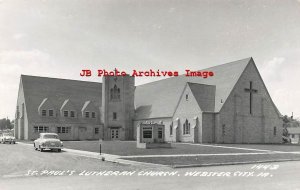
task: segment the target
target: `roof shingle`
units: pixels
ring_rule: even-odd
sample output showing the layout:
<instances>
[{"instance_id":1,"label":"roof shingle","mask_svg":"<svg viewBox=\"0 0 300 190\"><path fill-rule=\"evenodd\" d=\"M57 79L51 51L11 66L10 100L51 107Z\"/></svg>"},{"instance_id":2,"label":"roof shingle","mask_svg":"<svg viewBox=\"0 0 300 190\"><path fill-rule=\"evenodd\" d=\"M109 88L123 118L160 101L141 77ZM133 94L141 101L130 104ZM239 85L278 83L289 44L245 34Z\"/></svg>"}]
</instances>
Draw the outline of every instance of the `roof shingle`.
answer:
<instances>
[{"instance_id":1,"label":"roof shingle","mask_svg":"<svg viewBox=\"0 0 300 190\"><path fill-rule=\"evenodd\" d=\"M143 85L137 86L135 93L136 119L160 118L161 117L172 117L175 111L176 106L182 92L187 82L210 85L216 86L215 98L215 102L213 112L219 112L223 104L221 101L225 102L231 91L248 64L252 58L244 59L217 66L216 66L201 70L202 71L210 71L214 72L214 76L206 78L198 77L189 77L182 75L149 83Z\"/></svg>"}]
</instances>

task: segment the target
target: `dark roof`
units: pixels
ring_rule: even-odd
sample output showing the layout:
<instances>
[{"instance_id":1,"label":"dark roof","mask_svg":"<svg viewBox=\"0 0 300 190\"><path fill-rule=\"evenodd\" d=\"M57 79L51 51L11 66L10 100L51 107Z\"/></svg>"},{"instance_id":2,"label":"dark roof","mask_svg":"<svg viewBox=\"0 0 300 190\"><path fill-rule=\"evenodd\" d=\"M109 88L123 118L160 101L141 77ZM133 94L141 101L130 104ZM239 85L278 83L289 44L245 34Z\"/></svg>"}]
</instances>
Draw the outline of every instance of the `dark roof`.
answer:
<instances>
[{"instance_id":1,"label":"dark roof","mask_svg":"<svg viewBox=\"0 0 300 190\"><path fill-rule=\"evenodd\" d=\"M172 117L174 113L180 97L187 83L191 89L194 96L195 96L200 108L205 111L219 112L236 83L252 58L249 58L205 69L200 71L210 71L214 72L215 76L209 78L180 76L161 80L137 86L135 92L135 98L136 114L135 119L159 118L166 117ZM53 103L58 112L65 100L69 99L76 108L76 110L79 114L86 101L90 101L94 103L96 107L101 107L102 93L102 83L72 80L22 75L21 79L23 86L28 117L28 119L37 122L45 122L48 118L40 118L37 113L37 110L42 101L47 98ZM205 88L207 94L203 93ZM203 101L203 98L210 101Z\"/></svg>"},{"instance_id":2,"label":"dark roof","mask_svg":"<svg viewBox=\"0 0 300 190\"><path fill-rule=\"evenodd\" d=\"M188 84L198 104L202 111L207 112L213 112L215 107L215 94L216 86L212 85L208 85L202 84L192 83L188 82L187 84Z\"/></svg>"},{"instance_id":3,"label":"dark roof","mask_svg":"<svg viewBox=\"0 0 300 190\"><path fill-rule=\"evenodd\" d=\"M216 86L215 95L215 102L213 112L219 112L223 104L226 100L241 75L252 58L244 59L217 66L216 66L201 70L202 71L210 71L214 72L215 76L207 78L197 77L188 77L184 75L179 76L161 80L149 83L142 85L136 87L135 95L136 117L135 119L160 118L161 117L172 117L175 111L178 102L182 92L187 82L189 82ZM209 110L211 105L208 105Z\"/></svg>"},{"instance_id":4,"label":"dark roof","mask_svg":"<svg viewBox=\"0 0 300 190\"><path fill-rule=\"evenodd\" d=\"M35 76L21 75L21 81L23 85L24 94L26 106L27 116L29 121L40 122L45 122L46 120L53 121L53 119L59 119L57 118L42 118L37 114L39 106L45 98L48 98L53 104L56 110L59 111L65 100L69 99L72 103L76 109L77 113L80 114L82 108L86 101L92 101L97 107L101 107L102 97L102 83L81 81L65 79L61 79Z\"/></svg>"}]
</instances>

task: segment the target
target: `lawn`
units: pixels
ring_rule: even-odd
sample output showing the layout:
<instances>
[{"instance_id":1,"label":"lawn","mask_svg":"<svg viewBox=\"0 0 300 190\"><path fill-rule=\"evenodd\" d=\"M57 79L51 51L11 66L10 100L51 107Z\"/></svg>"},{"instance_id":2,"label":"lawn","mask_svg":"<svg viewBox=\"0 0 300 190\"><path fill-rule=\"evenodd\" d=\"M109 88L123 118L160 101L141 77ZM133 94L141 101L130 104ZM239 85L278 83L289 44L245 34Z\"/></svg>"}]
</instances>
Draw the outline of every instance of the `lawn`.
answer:
<instances>
[{"instance_id":1,"label":"lawn","mask_svg":"<svg viewBox=\"0 0 300 190\"><path fill-rule=\"evenodd\" d=\"M220 144L216 145L208 144L204 145L196 144L172 143L172 148L144 149L140 149L136 148L136 141L103 141L101 144L102 153L124 156L122 159L151 163L173 166L194 165L221 164L243 163L254 162L258 161L263 162L289 160L300 160L300 154L286 153L281 152L300 152L300 145L266 144ZM66 148L89 151L95 152L99 152L100 146L100 141L64 141L64 147ZM248 155L229 155L232 153L253 153ZM190 155L192 154L230 154L228 155ZM272 151L274 151L281 151L278 153ZM188 155L186 156L179 156L181 155Z\"/></svg>"},{"instance_id":2,"label":"lawn","mask_svg":"<svg viewBox=\"0 0 300 190\"><path fill-rule=\"evenodd\" d=\"M173 166L177 166L196 165L200 166L203 165L217 165L221 163L223 164L244 163L252 163L257 161L262 162L278 161L289 160L300 160L300 154L293 154L286 153L282 154L270 154L248 155L233 155L211 156L188 156L182 157L184 156L172 157L145 157L127 158L123 158L123 159L136 161L141 162L153 163L158 164Z\"/></svg>"},{"instance_id":3,"label":"lawn","mask_svg":"<svg viewBox=\"0 0 300 190\"><path fill-rule=\"evenodd\" d=\"M222 144L221 146L237 147L242 148L246 148L261 149L275 151L292 152L299 152L300 150L300 144Z\"/></svg>"},{"instance_id":4,"label":"lawn","mask_svg":"<svg viewBox=\"0 0 300 190\"><path fill-rule=\"evenodd\" d=\"M102 153L112 154L117 155L123 156L140 155L163 155L186 154L207 154L230 153L239 153L254 152L258 152L256 151L246 150L226 148L216 147L198 146L187 144L182 144L176 143L172 144L172 148L142 149L136 148L136 141L102 141L101 144ZM64 141L64 147L67 148L95 152L99 152L100 146L99 141Z\"/></svg>"}]
</instances>

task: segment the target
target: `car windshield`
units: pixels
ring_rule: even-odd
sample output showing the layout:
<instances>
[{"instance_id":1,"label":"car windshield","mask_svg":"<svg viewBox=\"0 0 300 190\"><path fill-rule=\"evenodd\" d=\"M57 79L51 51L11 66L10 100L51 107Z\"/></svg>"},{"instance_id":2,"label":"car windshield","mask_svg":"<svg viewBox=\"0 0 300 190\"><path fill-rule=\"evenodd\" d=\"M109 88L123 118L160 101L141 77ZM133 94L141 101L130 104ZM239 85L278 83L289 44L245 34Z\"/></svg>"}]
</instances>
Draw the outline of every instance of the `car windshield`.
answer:
<instances>
[{"instance_id":1,"label":"car windshield","mask_svg":"<svg viewBox=\"0 0 300 190\"><path fill-rule=\"evenodd\" d=\"M43 138L46 139L58 139L58 136L56 135L50 134L46 134L48 135L44 135Z\"/></svg>"},{"instance_id":2,"label":"car windshield","mask_svg":"<svg viewBox=\"0 0 300 190\"><path fill-rule=\"evenodd\" d=\"M14 136L10 134L3 134L3 136L7 136L12 137Z\"/></svg>"}]
</instances>

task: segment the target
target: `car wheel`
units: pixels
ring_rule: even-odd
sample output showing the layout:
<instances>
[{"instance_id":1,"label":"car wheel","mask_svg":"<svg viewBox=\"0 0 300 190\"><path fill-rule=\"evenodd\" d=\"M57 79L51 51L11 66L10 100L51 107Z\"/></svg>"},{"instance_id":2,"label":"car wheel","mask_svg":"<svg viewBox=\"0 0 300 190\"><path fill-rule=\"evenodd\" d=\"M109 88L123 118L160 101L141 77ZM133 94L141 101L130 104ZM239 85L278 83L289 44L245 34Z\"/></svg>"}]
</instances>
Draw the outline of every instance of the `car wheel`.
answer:
<instances>
[{"instance_id":1,"label":"car wheel","mask_svg":"<svg viewBox=\"0 0 300 190\"><path fill-rule=\"evenodd\" d=\"M35 143L34 144L34 149L37 150L37 146L36 148Z\"/></svg>"},{"instance_id":2,"label":"car wheel","mask_svg":"<svg viewBox=\"0 0 300 190\"><path fill-rule=\"evenodd\" d=\"M13 141L13 145L14 144L17 142Z\"/></svg>"},{"instance_id":3,"label":"car wheel","mask_svg":"<svg viewBox=\"0 0 300 190\"><path fill-rule=\"evenodd\" d=\"M61 152L61 149L56 150L59 152Z\"/></svg>"},{"instance_id":4,"label":"car wheel","mask_svg":"<svg viewBox=\"0 0 300 190\"><path fill-rule=\"evenodd\" d=\"M41 152L43 152L45 150L39 146L40 153Z\"/></svg>"}]
</instances>

